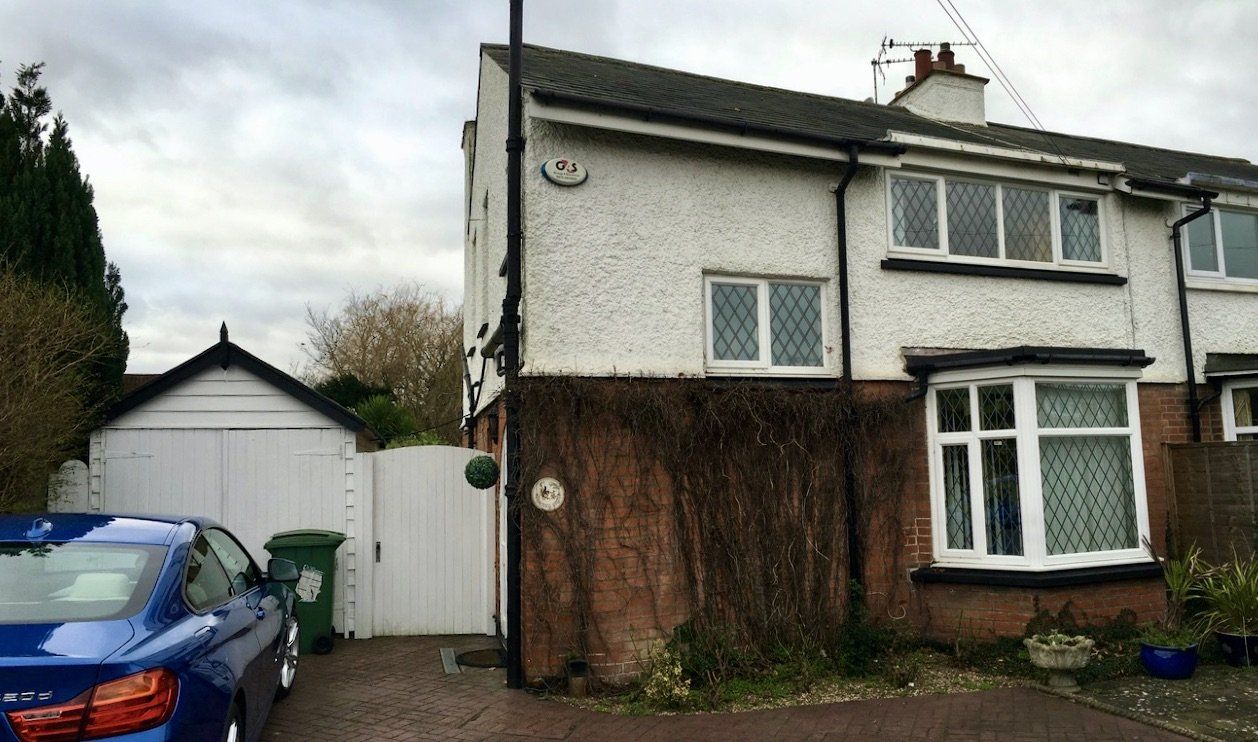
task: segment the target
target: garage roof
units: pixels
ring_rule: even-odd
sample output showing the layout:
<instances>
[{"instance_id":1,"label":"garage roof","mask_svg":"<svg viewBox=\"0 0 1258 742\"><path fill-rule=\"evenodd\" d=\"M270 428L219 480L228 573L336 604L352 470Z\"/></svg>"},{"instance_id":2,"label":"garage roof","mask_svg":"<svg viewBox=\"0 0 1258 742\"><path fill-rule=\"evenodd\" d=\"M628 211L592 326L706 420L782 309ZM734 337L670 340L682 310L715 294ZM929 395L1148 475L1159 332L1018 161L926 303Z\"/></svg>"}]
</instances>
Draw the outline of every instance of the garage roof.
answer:
<instances>
[{"instance_id":1,"label":"garage roof","mask_svg":"<svg viewBox=\"0 0 1258 742\"><path fill-rule=\"evenodd\" d=\"M225 369L233 365L239 366L354 432L365 432L373 438L380 438L362 418L288 374L260 359L229 340L225 323L220 330L220 341L195 356L128 393L106 411L105 420L110 421L162 394L207 369L216 366Z\"/></svg>"}]
</instances>

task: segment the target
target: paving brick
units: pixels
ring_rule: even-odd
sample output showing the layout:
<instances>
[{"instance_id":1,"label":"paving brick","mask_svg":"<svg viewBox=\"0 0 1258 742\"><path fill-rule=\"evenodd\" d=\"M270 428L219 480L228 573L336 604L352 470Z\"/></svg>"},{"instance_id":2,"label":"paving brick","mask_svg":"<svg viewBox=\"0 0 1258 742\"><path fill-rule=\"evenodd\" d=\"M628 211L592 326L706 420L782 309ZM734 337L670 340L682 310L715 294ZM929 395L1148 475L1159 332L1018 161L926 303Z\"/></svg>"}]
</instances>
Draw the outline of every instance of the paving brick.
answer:
<instances>
[{"instance_id":1,"label":"paving brick","mask_svg":"<svg viewBox=\"0 0 1258 742\"><path fill-rule=\"evenodd\" d=\"M734 740L771 739L777 742L800 740L1025 740L1151 741L1184 739L1163 731L1023 687L973 693L851 702L728 714L694 714L654 717L618 716L587 711L505 688L502 670L470 670L458 675L445 675L439 656L440 647L453 647L458 651L487 647L492 638L463 636L386 638L338 642L334 654L303 658L293 696L274 707L263 740L547 740Z\"/></svg>"}]
</instances>

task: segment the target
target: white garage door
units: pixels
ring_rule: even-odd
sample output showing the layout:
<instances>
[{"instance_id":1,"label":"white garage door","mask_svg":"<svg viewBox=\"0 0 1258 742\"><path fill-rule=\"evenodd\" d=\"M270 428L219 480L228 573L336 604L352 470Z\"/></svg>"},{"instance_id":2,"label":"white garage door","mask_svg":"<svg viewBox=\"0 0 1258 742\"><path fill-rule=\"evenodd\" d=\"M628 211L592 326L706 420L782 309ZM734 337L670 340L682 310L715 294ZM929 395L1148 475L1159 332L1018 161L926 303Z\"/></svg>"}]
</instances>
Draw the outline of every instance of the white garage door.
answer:
<instances>
[{"instance_id":1,"label":"white garage door","mask_svg":"<svg viewBox=\"0 0 1258 742\"><path fill-rule=\"evenodd\" d=\"M193 429L107 429L103 431L101 497L99 508L102 512L202 516L213 518L231 530L262 566L269 556L263 546L273 533L300 528L321 528L345 532L346 494L345 432L338 429L225 430ZM347 560L338 558L334 623L342 629Z\"/></svg>"}]
</instances>

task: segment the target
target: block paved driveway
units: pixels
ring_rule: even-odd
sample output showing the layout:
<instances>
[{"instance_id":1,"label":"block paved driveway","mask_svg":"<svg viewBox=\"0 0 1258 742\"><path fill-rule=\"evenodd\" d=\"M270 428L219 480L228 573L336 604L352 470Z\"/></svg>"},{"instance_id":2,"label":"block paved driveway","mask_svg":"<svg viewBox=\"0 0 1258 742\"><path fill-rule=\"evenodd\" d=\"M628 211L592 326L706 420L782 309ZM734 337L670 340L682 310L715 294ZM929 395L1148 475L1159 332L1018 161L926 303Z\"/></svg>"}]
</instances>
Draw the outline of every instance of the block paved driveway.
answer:
<instances>
[{"instance_id":1,"label":"block paved driveway","mask_svg":"<svg viewBox=\"0 0 1258 742\"><path fill-rule=\"evenodd\" d=\"M1005 740L1183 740L1176 735L1026 688L1010 688L974 693L852 702L740 713L637 717L595 713L504 688L502 670L469 670L457 675L444 674L438 648L453 647L460 651L491 646L491 638L462 636L386 638L338 641L332 655L303 657L292 697L274 707L262 739L267 740L551 740L734 740L738 739L807 740Z\"/></svg>"}]
</instances>

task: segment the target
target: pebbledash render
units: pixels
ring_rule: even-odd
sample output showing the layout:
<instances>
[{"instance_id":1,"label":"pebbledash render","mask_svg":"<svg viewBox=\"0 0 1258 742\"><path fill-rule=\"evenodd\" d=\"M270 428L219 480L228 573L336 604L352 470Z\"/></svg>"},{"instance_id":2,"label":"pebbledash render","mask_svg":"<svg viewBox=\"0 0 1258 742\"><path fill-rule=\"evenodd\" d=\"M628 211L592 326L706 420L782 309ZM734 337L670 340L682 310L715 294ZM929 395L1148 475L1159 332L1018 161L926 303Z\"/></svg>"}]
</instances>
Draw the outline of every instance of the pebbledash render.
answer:
<instances>
[{"instance_id":1,"label":"pebbledash render","mask_svg":"<svg viewBox=\"0 0 1258 742\"><path fill-rule=\"evenodd\" d=\"M1258 392L1258 167L1246 161L988 123L984 115L985 81L955 64L950 50L917 52L916 77L886 106L776 89L530 45L524 49L522 377L741 379L769 385L823 385L844 383L839 252L846 250L851 382L911 406L901 542L866 547L899 550L908 568L878 575L871 559L862 578L871 591L899 596L885 614L905 618L933 637L1020 635L1034 612L1070 606L1089 620L1104 621L1127 609L1146 620L1162 610L1161 578L1142 542L1165 550L1169 522L1163 445L1192 439L1184 333L1170 224L1210 203L1211 210L1182 229L1184 289L1204 440L1254 439ZM469 435L476 446L499 453L502 382L494 363L504 288L508 58L505 46L481 47L477 119L466 125L465 345L469 372ZM651 591L595 590L603 626L588 659L607 676L633 672L644 648L683 620L665 556L640 568ZM536 627L562 607L534 602L525 594L522 640L526 677L558 673L569 647L555 646ZM542 165L556 159L579 162L589 177L575 187L551 182ZM845 215L839 226L835 192L854 155L859 162L842 198ZM607 570L615 564L612 540L551 547L608 551ZM549 567L526 557L522 572Z\"/></svg>"}]
</instances>

